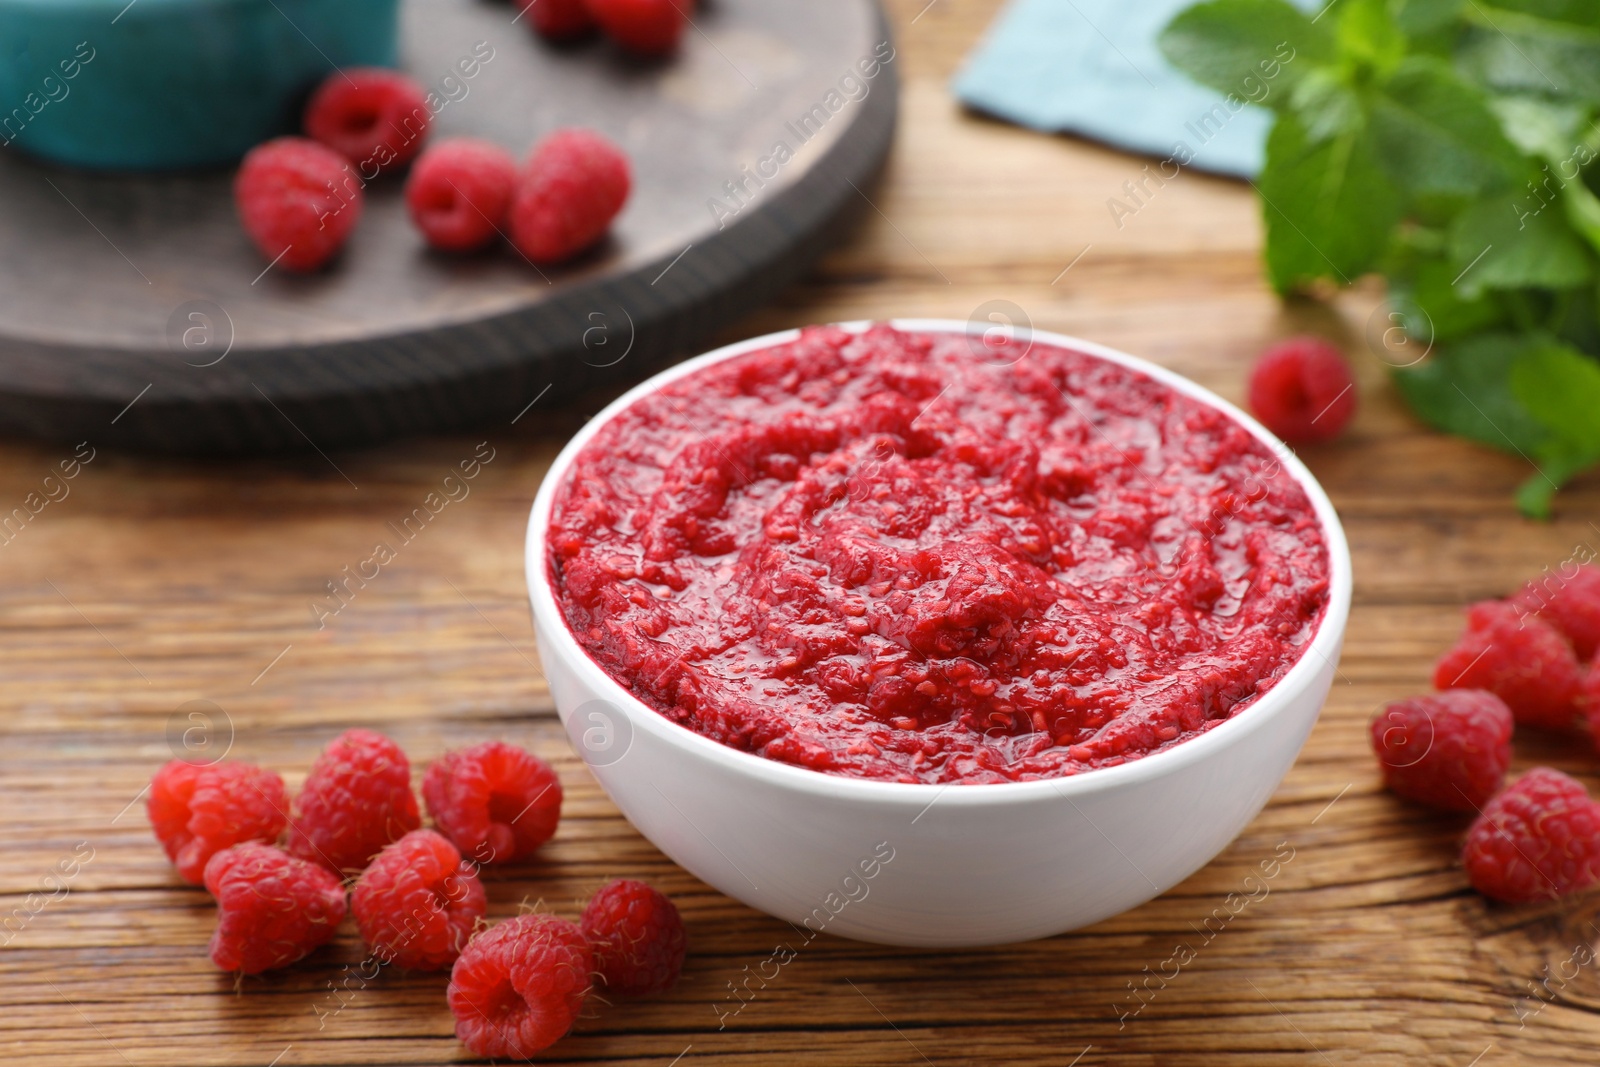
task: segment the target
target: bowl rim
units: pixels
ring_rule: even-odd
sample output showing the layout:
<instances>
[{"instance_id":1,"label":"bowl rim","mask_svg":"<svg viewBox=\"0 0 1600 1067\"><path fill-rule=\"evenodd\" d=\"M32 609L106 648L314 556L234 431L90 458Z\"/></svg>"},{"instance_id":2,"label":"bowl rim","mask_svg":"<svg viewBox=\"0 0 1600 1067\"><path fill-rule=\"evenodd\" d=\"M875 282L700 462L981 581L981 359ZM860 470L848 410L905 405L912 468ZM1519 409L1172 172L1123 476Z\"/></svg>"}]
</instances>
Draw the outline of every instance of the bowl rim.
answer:
<instances>
[{"instance_id":1,"label":"bowl rim","mask_svg":"<svg viewBox=\"0 0 1600 1067\"><path fill-rule=\"evenodd\" d=\"M1041 342L1113 362L1144 374L1233 418L1268 448L1306 493L1324 533L1329 559L1329 600L1318 629L1287 673L1266 694L1242 712L1170 748L1116 765L1062 777L994 783L905 783L832 774L777 761L727 746L673 721L638 699L596 662L576 640L557 601L545 561L547 531L556 492L579 453L609 420L647 394L711 365L752 351L787 343L801 335L798 327L727 344L669 367L627 390L596 414L562 448L544 476L532 506L525 543L525 568L533 619L551 654L565 659L589 689L624 713L633 729L642 730L740 776L831 799L864 801L926 810L943 797L943 805L982 806L1030 802L1048 796L1071 798L1143 782L1180 770L1236 743L1285 712L1327 663L1336 673L1354 585L1348 544L1337 513L1320 484L1289 447L1238 407L1176 372L1112 348L1075 337L1027 327L1030 343ZM827 325L857 333L881 324L905 331L980 335L993 326L985 322L924 318L844 321Z\"/></svg>"}]
</instances>

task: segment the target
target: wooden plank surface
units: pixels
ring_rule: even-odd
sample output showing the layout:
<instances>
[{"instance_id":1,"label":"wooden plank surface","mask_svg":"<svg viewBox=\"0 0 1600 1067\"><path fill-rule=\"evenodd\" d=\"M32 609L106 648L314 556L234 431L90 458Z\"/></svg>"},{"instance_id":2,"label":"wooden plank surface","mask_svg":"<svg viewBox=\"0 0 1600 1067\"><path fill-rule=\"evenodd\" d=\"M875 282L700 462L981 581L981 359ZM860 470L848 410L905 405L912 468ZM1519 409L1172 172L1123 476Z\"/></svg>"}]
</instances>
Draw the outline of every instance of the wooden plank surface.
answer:
<instances>
[{"instance_id":1,"label":"wooden plank surface","mask_svg":"<svg viewBox=\"0 0 1600 1067\"><path fill-rule=\"evenodd\" d=\"M631 831L569 752L537 669L520 562L526 509L554 449L603 398L471 435L290 460L225 465L95 454L69 488L0 549L0 723L0 916L27 915L0 936L0 1059L50 1065L439 1063L460 1061L438 975L347 976L363 955L352 928L302 966L234 987L204 957L213 917L204 892L180 885L148 833L139 792L169 751L168 727L185 701L213 701L239 755L280 769L294 787L325 740L357 722L390 731L420 764L449 746L497 736L529 745L556 764L569 796L560 833L535 862L492 875L493 915L538 902L564 915L607 877L644 876L677 898L690 926L691 958L675 992L644 1004L598 1005L546 1060L662 1065L891 1064L1436 1064L1442 1067L1593 1063L1600 1036L1600 976L1587 951L1600 935L1600 897L1535 908L1491 908L1469 890L1454 860L1463 820L1421 814L1379 791L1364 724L1380 703L1422 689L1467 600L1497 594L1600 537L1600 480L1580 479L1548 526L1521 521L1508 504L1523 464L1426 431L1404 412L1362 339L1376 294L1351 293L1334 308L1280 305L1259 280L1256 208L1243 186L1192 174L1170 184L1119 230L1104 205L1144 162L1073 140L1035 136L961 113L943 86L994 4L901 0L893 5L907 85L899 144L860 233L805 282L726 333L726 340L812 321L895 315L965 317L990 298L1014 300L1038 326L1085 336L1158 360L1237 400L1249 359L1269 338L1307 327L1345 336L1359 365L1364 407L1344 442L1306 454L1344 516L1356 559L1356 601L1338 684L1305 753L1267 809L1218 860L1160 899L1083 932L995 951L896 951L820 936L740 1009L729 991L793 931L698 884ZM483 440L494 453L465 500L450 505L321 630L310 606ZM18 505L71 450L13 442L0 447L0 513ZM1550 762L1600 787L1596 758L1577 740L1519 739L1518 766ZM76 875L60 890L30 898L57 864L77 856ZM1256 898L1215 931L1230 892ZM1292 848L1293 858L1262 882L1260 863Z\"/></svg>"}]
</instances>

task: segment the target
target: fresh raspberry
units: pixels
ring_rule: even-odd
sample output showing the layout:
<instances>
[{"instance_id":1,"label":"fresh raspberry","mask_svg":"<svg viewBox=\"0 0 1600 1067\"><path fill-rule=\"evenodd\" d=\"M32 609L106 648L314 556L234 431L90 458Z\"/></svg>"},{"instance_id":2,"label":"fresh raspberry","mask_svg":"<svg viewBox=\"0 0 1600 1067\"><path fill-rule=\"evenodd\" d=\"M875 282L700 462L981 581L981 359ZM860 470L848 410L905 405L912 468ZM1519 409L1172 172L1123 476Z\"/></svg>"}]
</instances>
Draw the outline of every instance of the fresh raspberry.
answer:
<instances>
[{"instance_id":1,"label":"fresh raspberry","mask_svg":"<svg viewBox=\"0 0 1600 1067\"><path fill-rule=\"evenodd\" d=\"M344 156L366 181L405 164L418 154L432 121L424 89L411 79L395 71L381 68L351 68L329 75L310 98L303 119L306 134Z\"/></svg>"},{"instance_id":2,"label":"fresh raspberry","mask_svg":"<svg viewBox=\"0 0 1600 1067\"><path fill-rule=\"evenodd\" d=\"M590 130L572 128L555 131L536 146L519 178L510 213L511 239L519 251L533 263L555 263L572 257L595 242L607 229L628 198L631 182L628 159L614 143Z\"/></svg>"},{"instance_id":3,"label":"fresh raspberry","mask_svg":"<svg viewBox=\"0 0 1600 1067\"><path fill-rule=\"evenodd\" d=\"M645 995L666 992L676 983L686 955L686 934L680 914L669 898L641 881L620 879L610 882L594 895L582 915L580 925L593 953L595 967L607 988L623 995Z\"/></svg>"},{"instance_id":4,"label":"fresh raspberry","mask_svg":"<svg viewBox=\"0 0 1600 1067\"><path fill-rule=\"evenodd\" d=\"M563 792L555 772L540 759L513 745L493 740L443 755L428 768L422 788L427 808L436 825L468 857L483 865L525 859L553 836L559 821Z\"/></svg>"},{"instance_id":5,"label":"fresh raspberry","mask_svg":"<svg viewBox=\"0 0 1600 1067\"><path fill-rule=\"evenodd\" d=\"M1500 788L1511 759L1512 714L1500 697L1483 690L1452 689L1439 694L1421 696L1389 704L1370 724L1371 739L1389 788L1401 797L1446 810L1478 811Z\"/></svg>"},{"instance_id":6,"label":"fresh raspberry","mask_svg":"<svg viewBox=\"0 0 1600 1067\"><path fill-rule=\"evenodd\" d=\"M204 885L218 903L218 926L209 946L212 960L220 969L253 974L294 963L333 937L346 913L345 891L338 877L317 865L296 859L274 846L248 842L215 854L205 868Z\"/></svg>"},{"instance_id":7,"label":"fresh raspberry","mask_svg":"<svg viewBox=\"0 0 1600 1067\"><path fill-rule=\"evenodd\" d=\"M163 766L152 779L147 805L148 816L159 841L185 881L196 885L202 881L208 859L225 848L247 841L275 841L287 822L288 802L281 776L248 763L227 761L205 766L174 760Z\"/></svg>"},{"instance_id":8,"label":"fresh raspberry","mask_svg":"<svg viewBox=\"0 0 1600 1067\"><path fill-rule=\"evenodd\" d=\"M1286 442L1307 444L1327 441L1339 436L1354 415L1357 404L1355 384L1349 367L1339 349L1325 340L1311 335L1281 341L1265 350L1249 376L1249 408L1264 425Z\"/></svg>"},{"instance_id":9,"label":"fresh raspberry","mask_svg":"<svg viewBox=\"0 0 1600 1067\"><path fill-rule=\"evenodd\" d=\"M292 271L311 271L324 264L342 247L363 211L364 195L361 184L343 157L315 141L285 136L257 146L245 156L234 182L235 205L245 229L263 256Z\"/></svg>"},{"instance_id":10,"label":"fresh raspberry","mask_svg":"<svg viewBox=\"0 0 1600 1067\"><path fill-rule=\"evenodd\" d=\"M1583 563L1569 579L1555 574L1531 581L1513 598L1512 603L1522 610L1536 613L1563 634L1573 646L1579 659L1585 661L1592 659L1600 649L1600 567Z\"/></svg>"},{"instance_id":11,"label":"fresh raspberry","mask_svg":"<svg viewBox=\"0 0 1600 1067\"><path fill-rule=\"evenodd\" d=\"M1580 667L1569 643L1552 627L1537 616L1523 616L1519 610L1504 601L1484 601L1470 607L1466 633L1438 662L1433 680L1436 688L1486 689L1502 698L1520 724L1560 730L1571 726L1578 710L1576 704L1581 682Z\"/></svg>"},{"instance_id":12,"label":"fresh raspberry","mask_svg":"<svg viewBox=\"0 0 1600 1067\"><path fill-rule=\"evenodd\" d=\"M584 0L517 0L518 5L540 35L548 40L561 42L576 39L592 31L595 27L595 23Z\"/></svg>"},{"instance_id":13,"label":"fresh raspberry","mask_svg":"<svg viewBox=\"0 0 1600 1067\"><path fill-rule=\"evenodd\" d=\"M1600 653L1595 658L1584 671L1577 703L1579 708L1585 715L1591 737L1597 751L1600 751Z\"/></svg>"},{"instance_id":14,"label":"fresh raspberry","mask_svg":"<svg viewBox=\"0 0 1600 1067\"><path fill-rule=\"evenodd\" d=\"M1531 770L1489 802L1468 832L1462 857L1471 883L1484 895L1509 903L1554 899L1600 881L1600 805L1590 799L1584 786L1561 772L1543 767Z\"/></svg>"},{"instance_id":15,"label":"fresh raspberry","mask_svg":"<svg viewBox=\"0 0 1600 1067\"><path fill-rule=\"evenodd\" d=\"M477 139L459 138L439 143L426 151L411 170L405 189L405 198L412 220L432 247L451 251L465 251L483 247L495 237L506 220L517 178L517 168L513 157L498 145Z\"/></svg>"},{"instance_id":16,"label":"fresh raspberry","mask_svg":"<svg viewBox=\"0 0 1600 1067\"><path fill-rule=\"evenodd\" d=\"M315 761L297 798L286 847L289 853L341 873L359 872L381 848L420 826L419 810L410 783L410 763L397 744L382 735L363 729L351 729L335 739Z\"/></svg>"},{"instance_id":17,"label":"fresh raspberry","mask_svg":"<svg viewBox=\"0 0 1600 1067\"><path fill-rule=\"evenodd\" d=\"M378 959L414 970L437 970L453 962L487 910L486 893L473 867L463 862L457 849L445 838L432 830L415 830L384 848L372 861L352 888L351 906L364 941Z\"/></svg>"},{"instance_id":18,"label":"fresh raspberry","mask_svg":"<svg viewBox=\"0 0 1600 1067\"><path fill-rule=\"evenodd\" d=\"M591 953L580 929L568 920L545 914L524 914L500 923L469 941L454 964L447 994L459 1039L476 1055L487 1058L525 1058L553 1044L570 1030L590 989Z\"/></svg>"},{"instance_id":19,"label":"fresh raspberry","mask_svg":"<svg viewBox=\"0 0 1600 1067\"><path fill-rule=\"evenodd\" d=\"M675 49L688 21L687 10L689 0L585 0L589 13L605 33L620 46L630 52L643 56L663 55Z\"/></svg>"}]
</instances>

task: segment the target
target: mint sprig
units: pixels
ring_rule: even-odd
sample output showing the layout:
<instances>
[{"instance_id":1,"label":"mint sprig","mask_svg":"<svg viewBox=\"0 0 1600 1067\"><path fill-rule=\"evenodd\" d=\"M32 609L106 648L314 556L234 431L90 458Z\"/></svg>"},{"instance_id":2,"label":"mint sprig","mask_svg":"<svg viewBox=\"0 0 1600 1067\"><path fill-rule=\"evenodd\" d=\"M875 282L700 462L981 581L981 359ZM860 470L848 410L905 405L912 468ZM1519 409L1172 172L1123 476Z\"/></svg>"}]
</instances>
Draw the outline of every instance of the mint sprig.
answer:
<instances>
[{"instance_id":1,"label":"mint sprig","mask_svg":"<svg viewBox=\"0 0 1600 1067\"><path fill-rule=\"evenodd\" d=\"M1267 277L1284 294L1380 272L1388 279L1391 304L1426 361L1395 372L1398 387L1419 416L1441 429L1526 458L1536 470L1516 497L1525 514L1547 517L1558 486L1600 462L1600 125L1600 4L1592 0L1335 0L1313 19L1285 0L1206 0L1178 14L1159 42L1170 61L1204 85L1231 92L1264 62L1292 55L1263 104L1277 112L1258 189L1265 224Z\"/></svg>"}]
</instances>

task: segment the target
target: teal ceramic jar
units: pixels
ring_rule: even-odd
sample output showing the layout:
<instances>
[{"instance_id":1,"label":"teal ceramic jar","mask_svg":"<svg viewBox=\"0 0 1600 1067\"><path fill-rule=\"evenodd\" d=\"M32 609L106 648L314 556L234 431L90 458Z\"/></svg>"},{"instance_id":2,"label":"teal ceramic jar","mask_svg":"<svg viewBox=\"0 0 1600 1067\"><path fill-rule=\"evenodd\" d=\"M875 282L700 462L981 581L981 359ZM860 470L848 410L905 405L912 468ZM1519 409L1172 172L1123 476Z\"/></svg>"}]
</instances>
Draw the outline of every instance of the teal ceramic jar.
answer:
<instances>
[{"instance_id":1,"label":"teal ceramic jar","mask_svg":"<svg viewBox=\"0 0 1600 1067\"><path fill-rule=\"evenodd\" d=\"M360 65L392 66L396 59L398 0L105 0L0 0L0 143L62 163L91 168L156 170L232 163L256 143L298 128L298 109L310 89L336 67Z\"/></svg>"}]
</instances>

